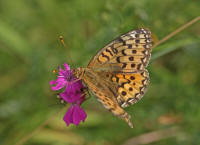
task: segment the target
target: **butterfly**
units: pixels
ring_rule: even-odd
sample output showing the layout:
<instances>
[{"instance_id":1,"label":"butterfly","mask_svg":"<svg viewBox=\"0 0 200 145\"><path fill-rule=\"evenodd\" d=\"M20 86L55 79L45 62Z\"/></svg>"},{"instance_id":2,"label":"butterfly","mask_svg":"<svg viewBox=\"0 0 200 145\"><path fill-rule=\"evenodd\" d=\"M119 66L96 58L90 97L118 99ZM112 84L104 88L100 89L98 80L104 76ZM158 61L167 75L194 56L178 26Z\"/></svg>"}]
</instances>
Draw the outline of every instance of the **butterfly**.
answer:
<instances>
[{"instance_id":1,"label":"butterfly","mask_svg":"<svg viewBox=\"0 0 200 145\"><path fill-rule=\"evenodd\" d=\"M119 117L126 121L131 128L133 128L133 125L130 120L131 117L123 108L127 107L132 104L136 103L138 101L143 97L149 83L149 75L146 69L151 55L152 39L151 33L149 30L141 28L143 29L133 30L120 36L111 42L103 48L93 57L89 63L86 68L81 67L73 69L73 74L77 79L82 81L87 87L107 109L113 113L114 115Z\"/></svg>"}]
</instances>

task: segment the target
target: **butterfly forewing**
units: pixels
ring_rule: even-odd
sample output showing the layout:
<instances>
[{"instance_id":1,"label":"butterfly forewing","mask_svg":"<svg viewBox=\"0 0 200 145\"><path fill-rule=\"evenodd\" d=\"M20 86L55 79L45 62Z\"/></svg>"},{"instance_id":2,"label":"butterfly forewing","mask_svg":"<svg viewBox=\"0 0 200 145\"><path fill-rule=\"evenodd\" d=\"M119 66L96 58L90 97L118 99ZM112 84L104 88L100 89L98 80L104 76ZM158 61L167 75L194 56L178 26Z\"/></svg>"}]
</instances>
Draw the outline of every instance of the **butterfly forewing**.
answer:
<instances>
[{"instance_id":1,"label":"butterfly forewing","mask_svg":"<svg viewBox=\"0 0 200 145\"><path fill-rule=\"evenodd\" d=\"M146 67L149 61L150 56L152 39L151 40L151 35L150 31L144 29L140 29L138 30L134 30L123 35L122 35L110 43L105 47L98 52L90 62L88 65L89 69L91 66L92 68L99 67L104 68L105 65L105 67L114 65L115 66L119 66L123 70L129 69L129 71L137 70L137 68L142 67Z\"/></svg>"},{"instance_id":2,"label":"butterfly forewing","mask_svg":"<svg viewBox=\"0 0 200 145\"><path fill-rule=\"evenodd\" d=\"M99 51L93 58L88 65L82 78L83 81L94 94L103 105L115 115L122 118L132 127L130 120L130 116L121 108L126 107L131 104L136 103L144 95L147 86L149 82L149 76L147 70L145 69L148 64L150 58L151 52L152 40L150 31L143 29L134 30L122 35L110 43Z\"/></svg>"}]
</instances>

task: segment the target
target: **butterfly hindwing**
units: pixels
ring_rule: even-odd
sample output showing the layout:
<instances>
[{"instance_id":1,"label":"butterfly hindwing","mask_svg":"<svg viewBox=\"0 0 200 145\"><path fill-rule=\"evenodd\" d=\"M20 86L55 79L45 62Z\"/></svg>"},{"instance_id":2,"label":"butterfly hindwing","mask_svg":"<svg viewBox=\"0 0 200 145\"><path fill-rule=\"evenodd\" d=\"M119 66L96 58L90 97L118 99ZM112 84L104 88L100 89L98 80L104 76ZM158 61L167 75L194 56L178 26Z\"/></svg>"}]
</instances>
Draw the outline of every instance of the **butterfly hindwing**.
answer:
<instances>
[{"instance_id":1,"label":"butterfly hindwing","mask_svg":"<svg viewBox=\"0 0 200 145\"><path fill-rule=\"evenodd\" d=\"M102 79L105 75L107 84L109 84L115 86L114 88L117 88L117 95L115 95L116 99L117 99L118 103L121 107L126 107L137 102L138 101L142 98L146 90L147 86L149 83L149 76L147 71L145 70L140 70L142 71L137 71L133 73L115 73L105 72L101 72L101 77Z\"/></svg>"},{"instance_id":2,"label":"butterfly hindwing","mask_svg":"<svg viewBox=\"0 0 200 145\"><path fill-rule=\"evenodd\" d=\"M141 99L146 91L147 86L149 83L149 76L147 71L145 70L143 71L139 71L135 73L129 74L116 74L116 78L117 76L119 78L118 89L119 96L117 97L120 98L122 101L121 106L124 107L126 107L130 105L135 103ZM122 79L124 81L119 81Z\"/></svg>"},{"instance_id":3,"label":"butterfly hindwing","mask_svg":"<svg viewBox=\"0 0 200 145\"><path fill-rule=\"evenodd\" d=\"M118 90L117 86L113 85L113 82L108 80L104 77L99 77L102 75L98 74L100 72L91 71L89 70L85 72L83 80L84 82L97 98L104 106L104 107L110 111L115 115L123 119L128 123L130 127L133 127L132 122L131 124L130 118L131 118L129 114L123 110L123 109L120 105L117 100L118 93L117 89ZM93 79L94 78L96 79Z\"/></svg>"}]
</instances>

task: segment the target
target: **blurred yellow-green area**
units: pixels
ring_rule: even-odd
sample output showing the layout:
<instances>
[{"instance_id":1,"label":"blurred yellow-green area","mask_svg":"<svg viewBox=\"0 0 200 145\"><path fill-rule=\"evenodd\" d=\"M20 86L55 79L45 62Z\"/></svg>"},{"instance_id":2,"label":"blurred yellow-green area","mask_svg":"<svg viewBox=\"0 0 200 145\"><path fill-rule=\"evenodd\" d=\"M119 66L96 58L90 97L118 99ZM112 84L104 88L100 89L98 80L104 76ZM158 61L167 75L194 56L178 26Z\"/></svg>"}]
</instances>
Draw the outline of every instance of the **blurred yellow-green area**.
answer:
<instances>
[{"instance_id":1,"label":"blurred yellow-green area","mask_svg":"<svg viewBox=\"0 0 200 145\"><path fill-rule=\"evenodd\" d=\"M132 129L122 120L114 116L99 103L94 96L93 96L81 106L86 110L88 116L85 122L77 126L71 125L67 127L62 119L67 109L66 107L62 113L55 113L64 107L56 98L56 93L50 90L49 81L57 78L51 71L66 62L70 64L67 53L71 54L73 61L75 67L81 66L85 67L92 57L100 49L112 40L121 34L142 27L150 29L159 40L186 23L199 16L200 9L199 0L169 0L165 1L157 0L13 0L1 0L0 5L0 122L0 144L5 145L107 145L137 145L141 144L156 145L200 145L200 46L200 25L199 21L182 31L170 39L153 49L152 54L152 58L148 67L151 79L147 92L141 101L125 109L132 116L131 120L135 127ZM59 40L59 35L63 35L68 51L63 47Z\"/></svg>"}]
</instances>

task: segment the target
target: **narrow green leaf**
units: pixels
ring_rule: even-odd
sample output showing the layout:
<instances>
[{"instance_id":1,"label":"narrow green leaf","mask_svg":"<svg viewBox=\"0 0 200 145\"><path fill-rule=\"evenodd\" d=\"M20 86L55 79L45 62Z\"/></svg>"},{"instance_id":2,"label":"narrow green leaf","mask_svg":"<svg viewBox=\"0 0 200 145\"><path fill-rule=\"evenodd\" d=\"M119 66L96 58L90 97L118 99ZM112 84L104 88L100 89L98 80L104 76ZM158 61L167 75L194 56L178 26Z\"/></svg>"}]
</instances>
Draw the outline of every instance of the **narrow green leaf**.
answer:
<instances>
[{"instance_id":1,"label":"narrow green leaf","mask_svg":"<svg viewBox=\"0 0 200 145\"><path fill-rule=\"evenodd\" d=\"M161 45L153 50L151 61L152 60L156 59L171 52L182 47L187 45L191 45L199 42L199 40L198 39L186 38L188 39L183 39L178 41L169 43L162 45Z\"/></svg>"},{"instance_id":2,"label":"narrow green leaf","mask_svg":"<svg viewBox=\"0 0 200 145\"><path fill-rule=\"evenodd\" d=\"M25 59L26 59L30 52L31 47L27 42L26 38L21 35L10 26L1 20L0 21L0 41L1 41L11 48L13 52L17 54L21 57ZM2 47L1 49L3 49Z\"/></svg>"}]
</instances>

